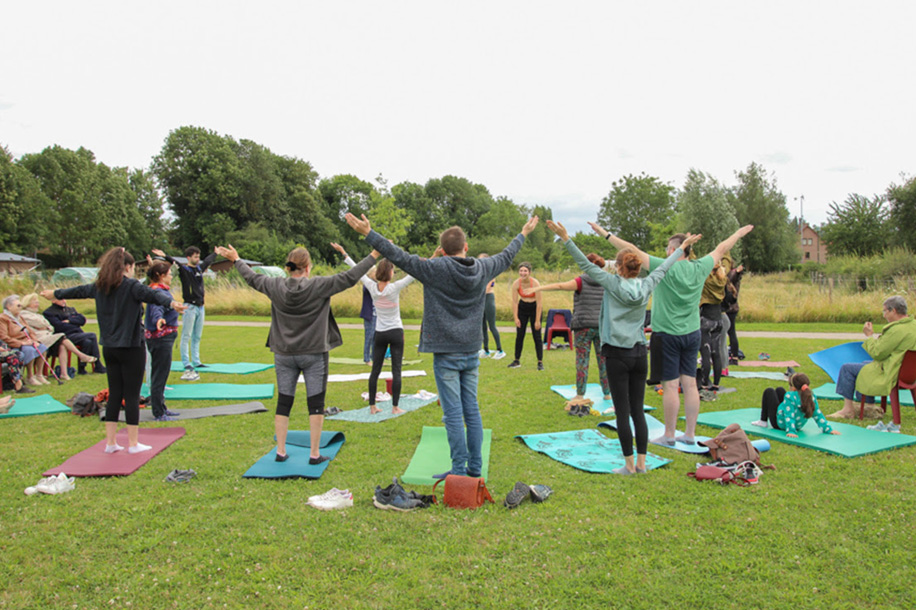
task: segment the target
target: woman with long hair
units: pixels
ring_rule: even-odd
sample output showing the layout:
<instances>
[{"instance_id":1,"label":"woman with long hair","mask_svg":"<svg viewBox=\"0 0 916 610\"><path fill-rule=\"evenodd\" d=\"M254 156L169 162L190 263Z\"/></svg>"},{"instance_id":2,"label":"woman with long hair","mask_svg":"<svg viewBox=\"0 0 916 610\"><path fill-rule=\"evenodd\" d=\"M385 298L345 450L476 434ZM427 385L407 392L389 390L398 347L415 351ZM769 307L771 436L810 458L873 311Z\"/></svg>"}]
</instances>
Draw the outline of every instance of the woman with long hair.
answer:
<instances>
[{"instance_id":1,"label":"woman with long hair","mask_svg":"<svg viewBox=\"0 0 916 610\"><path fill-rule=\"evenodd\" d=\"M751 423L757 426L787 431L786 437L798 438L798 431L806 424L808 419L814 419L816 423L823 433L839 435L839 431L833 429L819 408L817 401L809 385L811 380L803 373L795 373L789 379L789 391L782 387L776 388L767 388L763 393L761 401L761 419Z\"/></svg>"},{"instance_id":2,"label":"woman with long hair","mask_svg":"<svg viewBox=\"0 0 916 610\"><path fill-rule=\"evenodd\" d=\"M330 459L319 452L324 416L325 397L328 377L329 351L342 344L342 337L330 308L330 297L351 287L372 267L378 253L374 252L348 271L325 277L311 277L312 265L310 254L304 247L297 247L289 253L285 264L289 277L269 277L255 273L246 263L240 260L238 252L231 245L216 248L217 253L232 261L249 286L267 296L271 302L271 325L267 345L274 354L278 396L275 420L276 450L275 461L284 462L289 458L286 445L290 414L294 401L300 373L305 381L310 432L310 446L309 465L320 464Z\"/></svg>"},{"instance_id":3,"label":"woman with long hair","mask_svg":"<svg viewBox=\"0 0 916 610\"><path fill-rule=\"evenodd\" d=\"M109 386L109 397L105 416L106 439L105 453L113 453L125 449L116 442L119 415L123 403L128 435L128 452L132 454L149 450L153 447L139 442L139 402L146 357L142 321L144 303L153 303L182 312L186 307L164 293L145 286L134 278L135 262L133 256L122 247L116 247L107 251L99 261L99 271L95 282L71 288L41 291L41 295L47 299L83 299L94 298Z\"/></svg>"},{"instance_id":4,"label":"woman with long hair","mask_svg":"<svg viewBox=\"0 0 916 610\"><path fill-rule=\"evenodd\" d=\"M48 352L57 354L60 370L59 378L64 381L70 380L66 364L68 352L73 353L81 362L89 364L96 362L97 358L84 353L62 333L56 333L49 320L39 313L40 300L38 293L30 293L22 298L21 303L23 308L21 314L22 319L35 331L35 338L40 342L48 347Z\"/></svg>"},{"instance_id":5,"label":"woman with long hair","mask_svg":"<svg viewBox=\"0 0 916 610\"><path fill-rule=\"evenodd\" d=\"M173 348L179 328L177 311L156 304L151 304L147 307L144 319L144 334L150 358L151 366L149 377L150 381L150 403L155 421L169 421L180 413L169 411L165 405L164 394L165 388L171 368ZM150 265L147 271L150 288L171 298L172 264L156 259Z\"/></svg>"},{"instance_id":6,"label":"woman with long hair","mask_svg":"<svg viewBox=\"0 0 916 610\"><path fill-rule=\"evenodd\" d=\"M381 412L376 403L378 379L385 360L386 353L390 348L392 375L392 413L397 415L405 412L398 407L402 384L402 366L404 350L404 331L400 315L399 296L401 291L413 282L414 278L408 275L398 281L392 281L395 266L386 259L380 259L375 269L375 278L371 279L368 274L361 277L364 289L368 291L372 299L376 314L376 320L373 349L373 363L368 384L370 414L376 414ZM345 262L352 268L357 264L338 243L330 244L345 257Z\"/></svg>"},{"instance_id":7,"label":"woman with long hair","mask_svg":"<svg viewBox=\"0 0 916 610\"><path fill-rule=\"evenodd\" d=\"M512 296L514 321L517 328L514 359L507 368L519 368L527 327L530 323L534 340L537 359L537 370L543 370L543 343L541 337L542 298L540 293L532 292L531 288L539 286L539 282L531 276L532 268L531 263L521 262L518 269L519 276L513 283L510 290Z\"/></svg>"},{"instance_id":8,"label":"woman with long hair","mask_svg":"<svg viewBox=\"0 0 916 610\"><path fill-rule=\"evenodd\" d=\"M648 369L646 339L644 332L645 310L652 293L669 269L683 254L684 249L699 240L699 235L688 235L681 246L645 278L638 278L642 265L640 256L629 249L619 250L616 261L617 274L610 274L587 259L571 240L562 224L549 220L546 225L559 237L581 269L604 288L604 298L601 305L599 325L602 352L605 358L612 397L618 422L617 431L626 465L613 472L626 475L646 472L648 432L644 411L644 398ZM596 232L606 237L608 232L594 223L589 223ZM634 464L633 449L634 431L637 457ZM629 420L634 424L631 431Z\"/></svg>"}]
</instances>

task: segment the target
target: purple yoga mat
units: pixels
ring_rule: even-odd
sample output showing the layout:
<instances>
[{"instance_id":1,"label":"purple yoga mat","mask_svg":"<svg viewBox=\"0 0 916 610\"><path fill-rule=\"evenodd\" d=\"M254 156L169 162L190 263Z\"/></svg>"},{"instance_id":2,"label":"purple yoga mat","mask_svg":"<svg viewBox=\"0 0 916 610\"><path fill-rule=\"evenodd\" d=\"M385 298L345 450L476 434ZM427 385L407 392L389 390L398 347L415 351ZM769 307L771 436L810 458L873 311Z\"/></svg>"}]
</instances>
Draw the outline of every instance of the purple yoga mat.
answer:
<instances>
[{"instance_id":1,"label":"purple yoga mat","mask_svg":"<svg viewBox=\"0 0 916 610\"><path fill-rule=\"evenodd\" d=\"M166 428L140 429L138 442L152 446L152 450L130 455L127 450L128 444L126 428L117 433L117 443L126 449L110 454L105 453L106 440L101 441L66 460L61 466L47 470L42 476L56 475L63 471L68 476L82 477L105 476L123 476L130 475L186 433L184 427Z\"/></svg>"}]
</instances>

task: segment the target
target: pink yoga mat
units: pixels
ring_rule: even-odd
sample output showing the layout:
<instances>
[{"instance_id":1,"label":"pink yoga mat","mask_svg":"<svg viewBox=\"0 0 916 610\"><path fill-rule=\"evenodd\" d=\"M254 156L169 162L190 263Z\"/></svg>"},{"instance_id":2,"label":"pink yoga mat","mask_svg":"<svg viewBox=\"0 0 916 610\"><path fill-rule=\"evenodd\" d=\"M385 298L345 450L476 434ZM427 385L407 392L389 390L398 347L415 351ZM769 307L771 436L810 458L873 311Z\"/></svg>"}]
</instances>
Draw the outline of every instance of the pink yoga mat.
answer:
<instances>
[{"instance_id":1,"label":"pink yoga mat","mask_svg":"<svg viewBox=\"0 0 916 610\"><path fill-rule=\"evenodd\" d=\"M770 367L777 368L798 367L801 365L795 361L783 361L761 360L744 360L739 363L740 366L751 367Z\"/></svg>"},{"instance_id":2,"label":"pink yoga mat","mask_svg":"<svg viewBox=\"0 0 916 610\"><path fill-rule=\"evenodd\" d=\"M69 458L61 466L45 471L42 476L56 475L62 472L69 476L82 477L105 476L123 476L130 475L186 433L184 428L177 427L173 428L163 428L143 429L139 430L139 442L151 446L152 450L130 455L127 450L128 444L126 428L117 433L117 443L126 449L109 455L104 451L106 443L105 439Z\"/></svg>"}]
</instances>

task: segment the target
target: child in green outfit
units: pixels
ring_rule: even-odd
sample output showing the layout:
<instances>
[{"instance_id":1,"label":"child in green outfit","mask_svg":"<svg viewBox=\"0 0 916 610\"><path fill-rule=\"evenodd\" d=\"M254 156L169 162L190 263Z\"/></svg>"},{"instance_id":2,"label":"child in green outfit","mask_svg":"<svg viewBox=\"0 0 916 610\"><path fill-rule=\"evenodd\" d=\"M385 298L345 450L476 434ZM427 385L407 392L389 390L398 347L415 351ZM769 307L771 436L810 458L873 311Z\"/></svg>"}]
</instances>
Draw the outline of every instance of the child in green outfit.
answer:
<instances>
[{"instance_id":1,"label":"child in green outfit","mask_svg":"<svg viewBox=\"0 0 916 610\"><path fill-rule=\"evenodd\" d=\"M798 438L798 430L804 426L808 419L813 418L823 433L839 435L839 431L832 429L819 407L816 399L809 386L809 378L801 373L794 373L789 380L789 392L784 388L768 388L764 391L762 399L760 420L753 422L754 425L766 428L770 427L786 431L786 436L792 438Z\"/></svg>"}]
</instances>

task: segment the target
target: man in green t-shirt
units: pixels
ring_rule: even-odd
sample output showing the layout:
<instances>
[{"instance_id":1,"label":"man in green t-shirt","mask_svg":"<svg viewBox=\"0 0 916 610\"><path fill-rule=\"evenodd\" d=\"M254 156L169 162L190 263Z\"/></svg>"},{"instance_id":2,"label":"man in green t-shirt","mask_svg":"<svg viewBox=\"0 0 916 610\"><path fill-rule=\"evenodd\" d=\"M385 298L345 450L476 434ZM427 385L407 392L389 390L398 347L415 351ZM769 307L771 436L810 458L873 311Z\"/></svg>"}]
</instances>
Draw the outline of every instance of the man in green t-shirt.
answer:
<instances>
[{"instance_id":1,"label":"man in green t-shirt","mask_svg":"<svg viewBox=\"0 0 916 610\"><path fill-rule=\"evenodd\" d=\"M753 225L746 225L722 242L709 254L697 260L689 260L689 247L681 259L673 265L654 293L651 322L654 338L653 347L662 350L662 380L665 429L664 435L651 441L655 443L673 447L676 442L693 443L700 402L696 381L696 360L700 345L700 321L699 304L705 280L714 267L738 240L753 229ZM643 266L650 272L664 262L663 258L650 256L624 240L609 233L608 240L618 249L630 248L640 256ZM676 422L680 407L678 385L683 390L686 421L685 434L676 437ZM666 254L670 256L687 237L683 234L676 234L669 239Z\"/></svg>"}]
</instances>

